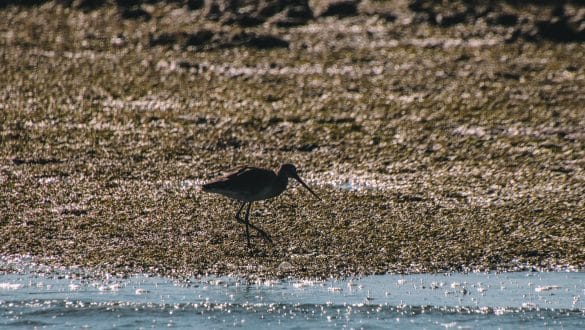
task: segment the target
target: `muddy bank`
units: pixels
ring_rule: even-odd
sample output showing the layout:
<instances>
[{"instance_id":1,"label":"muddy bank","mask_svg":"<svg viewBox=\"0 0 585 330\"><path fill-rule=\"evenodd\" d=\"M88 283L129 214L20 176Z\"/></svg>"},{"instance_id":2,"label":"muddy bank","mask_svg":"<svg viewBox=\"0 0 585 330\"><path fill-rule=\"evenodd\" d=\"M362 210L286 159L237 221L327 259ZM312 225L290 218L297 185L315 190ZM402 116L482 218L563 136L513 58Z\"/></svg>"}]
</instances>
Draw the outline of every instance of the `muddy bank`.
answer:
<instances>
[{"instance_id":1,"label":"muddy bank","mask_svg":"<svg viewBox=\"0 0 585 330\"><path fill-rule=\"evenodd\" d=\"M29 254L53 265L77 265L115 272L143 271L167 274L221 273L310 276L461 270L585 267L585 140L583 43L572 40L557 42L542 38L510 38L519 25L487 25L488 14L446 27L429 20L431 7L410 8L411 2L395 7L372 2L369 9L360 4L356 15L324 15L311 6L312 18L294 27L280 27L268 22L255 26L239 26L219 20L201 19L205 8L193 9L182 3L135 3L150 15L150 19L121 19L121 7L112 3L86 10L48 2L38 6L1 8L0 36L0 254ZM246 250L243 228L232 219L238 205L226 199L199 191L199 184L244 163L276 168L282 162L296 163L304 179L326 200L322 204L295 186L280 198L253 205L252 221L273 235L274 246L254 237L255 249ZM272 36L279 47L259 47L250 40ZM563 10L570 14L574 3L567 2ZM374 15L374 10L396 16Z\"/></svg>"}]
</instances>

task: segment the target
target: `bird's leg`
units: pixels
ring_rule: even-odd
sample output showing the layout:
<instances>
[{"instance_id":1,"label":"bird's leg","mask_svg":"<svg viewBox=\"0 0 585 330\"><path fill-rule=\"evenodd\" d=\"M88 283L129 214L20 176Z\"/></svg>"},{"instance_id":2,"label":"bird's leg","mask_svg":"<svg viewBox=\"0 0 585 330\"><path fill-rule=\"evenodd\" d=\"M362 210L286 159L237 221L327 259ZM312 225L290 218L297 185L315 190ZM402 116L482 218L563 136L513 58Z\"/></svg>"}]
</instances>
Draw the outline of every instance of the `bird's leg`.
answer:
<instances>
[{"instance_id":1,"label":"bird's leg","mask_svg":"<svg viewBox=\"0 0 585 330\"><path fill-rule=\"evenodd\" d=\"M240 214L246 204L246 202L243 202L240 207L235 217L236 217L236 221L241 222L239 223L244 223L244 221L240 216Z\"/></svg>"},{"instance_id":2,"label":"bird's leg","mask_svg":"<svg viewBox=\"0 0 585 330\"><path fill-rule=\"evenodd\" d=\"M271 243L273 243L272 239L271 238L265 231L258 227L243 219L242 219L240 215L244 207L247 203L245 201L240 207L236 215L236 221L252 228L258 232L263 238ZM247 219L249 220L249 215L246 215ZM251 202L250 205L251 207Z\"/></svg>"},{"instance_id":3,"label":"bird's leg","mask_svg":"<svg viewBox=\"0 0 585 330\"><path fill-rule=\"evenodd\" d=\"M265 239L265 240L271 243L273 243L273 242L270 236L263 230L255 226L250 225Z\"/></svg>"},{"instance_id":4,"label":"bird's leg","mask_svg":"<svg viewBox=\"0 0 585 330\"><path fill-rule=\"evenodd\" d=\"M259 233L262 238L263 238L267 241L271 243L273 243L273 242L270 236L262 229L250 223L249 225Z\"/></svg>"},{"instance_id":5,"label":"bird's leg","mask_svg":"<svg viewBox=\"0 0 585 330\"><path fill-rule=\"evenodd\" d=\"M265 231L258 227L250 223L249 218L248 216L250 211L251 203L250 203L248 207L246 219L247 225L248 225L257 231L263 238L271 243L272 243L272 239L270 237Z\"/></svg>"},{"instance_id":6,"label":"bird's leg","mask_svg":"<svg viewBox=\"0 0 585 330\"><path fill-rule=\"evenodd\" d=\"M249 219L249 215L252 202L249 202L246 211L245 221L246 227L246 234L248 247L250 247L250 239L249 228L250 224Z\"/></svg>"},{"instance_id":7,"label":"bird's leg","mask_svg":"<svg viewBox=\"0 0 585 330\"><path fill-rule=\"evenodd\" d=\"M242 219L240 215L246 204L248 204L248 202L243 202L240 207L237 213L236 214L235 218L237 222L241 223L246 225L246 234L248 247L250 247L250 242L248 224L249 226L248 222L243 219ZM246 219L248 219L248 214L246 214ZM249 206L248 209L249 211Z\"/></svg>"}]
</instances>

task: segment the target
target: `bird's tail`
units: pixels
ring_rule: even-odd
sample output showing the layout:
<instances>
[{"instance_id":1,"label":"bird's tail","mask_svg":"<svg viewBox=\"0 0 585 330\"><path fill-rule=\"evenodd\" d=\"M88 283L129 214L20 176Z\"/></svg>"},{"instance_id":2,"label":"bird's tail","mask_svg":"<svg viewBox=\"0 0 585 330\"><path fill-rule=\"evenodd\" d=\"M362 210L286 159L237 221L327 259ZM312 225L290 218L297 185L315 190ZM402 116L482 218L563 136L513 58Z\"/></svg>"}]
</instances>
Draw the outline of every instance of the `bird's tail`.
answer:
<instances>
[{"instance_id":1,"label":"bird's tail","mask_svg":"<svg viewBox=\"0 0 585 330\"><path fill-rule=\"evenodd\" d=\"M221 181L217 181L219 182L213 182L205 184L202 185L202 190L206 192L215 192L222 189L225 185L225 183Z\"/></svg>"}]
</instances>

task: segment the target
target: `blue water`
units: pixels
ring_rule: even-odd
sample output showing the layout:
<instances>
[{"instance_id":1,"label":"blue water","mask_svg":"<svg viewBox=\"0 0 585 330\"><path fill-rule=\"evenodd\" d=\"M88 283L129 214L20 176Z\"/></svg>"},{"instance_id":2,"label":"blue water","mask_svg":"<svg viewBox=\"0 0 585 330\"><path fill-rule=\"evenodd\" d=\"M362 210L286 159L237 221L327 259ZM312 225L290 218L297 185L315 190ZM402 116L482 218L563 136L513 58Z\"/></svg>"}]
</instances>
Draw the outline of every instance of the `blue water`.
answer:
<instances>
[{"instance_id":1,"label":"blue water","mask_svg":"<svg viewBox=\"0 0 585 330\"><path fill-rule=\"evenodd\" d=\"M402 328L453 329L544 328L585 329L585 272L535 272L397 275L386 275L340 280L314 281L289 279L248 281L231 277L206 277L183 280L139 275L123 278L106 276L96 279L70 272L56 273L47 274L29 273L0 275L0 328L84 328L99 329L122 328L266 328L304 329L309 328Z\"/></svg>"}]
</instances>

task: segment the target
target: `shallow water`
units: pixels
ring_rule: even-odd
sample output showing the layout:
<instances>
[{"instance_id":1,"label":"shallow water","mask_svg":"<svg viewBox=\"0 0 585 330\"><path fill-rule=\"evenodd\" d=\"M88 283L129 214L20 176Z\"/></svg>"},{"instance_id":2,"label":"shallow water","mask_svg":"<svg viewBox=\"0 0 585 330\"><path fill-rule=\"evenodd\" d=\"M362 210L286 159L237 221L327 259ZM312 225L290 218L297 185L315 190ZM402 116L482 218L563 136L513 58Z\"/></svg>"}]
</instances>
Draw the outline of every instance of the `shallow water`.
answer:
<instances>
[{"instance_id":1,"label":"shallow water","mask_svg":"<svg viewBox=\"0 0 585 330\"><path fill-rule=\"evenodd\" d=\"M550 328L581 329L585 327L585 272L532 272L498 273L387 275L339 280L318 281L300 280L267 280L252 282L230 277L209 277L184 280L138 275L127 278L109 277L97 280L70 273L57 274L9 274L0 276L0 325L9 328L32 328L88 327L95 329L118 327L141 328L163 327L190 328L194 326L201 328L243 327L250 328L319 328L327 327L370 328L414 327L421 328Z\"/></svg>"}]
</instances>

